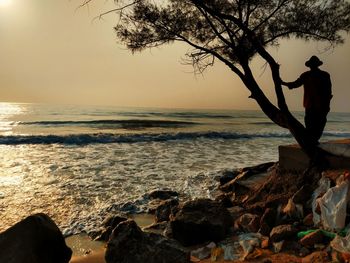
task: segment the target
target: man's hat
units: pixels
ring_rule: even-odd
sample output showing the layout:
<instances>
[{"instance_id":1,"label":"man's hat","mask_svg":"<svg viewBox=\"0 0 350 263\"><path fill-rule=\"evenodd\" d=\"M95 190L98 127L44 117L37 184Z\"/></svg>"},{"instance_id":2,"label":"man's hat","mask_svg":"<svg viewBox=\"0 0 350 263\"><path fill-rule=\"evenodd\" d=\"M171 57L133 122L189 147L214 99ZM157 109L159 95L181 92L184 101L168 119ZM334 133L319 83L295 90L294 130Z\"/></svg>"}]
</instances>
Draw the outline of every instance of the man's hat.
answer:
<instances>
[{"instance_id":1,"label":"man's hat","mask_svg":"<svg viewBox=\"0 0 350 263\"><path fill-rule=\"evenodd\" d=\"M312 56L309 60L305 62L305 66L310 67L314 66L315 67L321 66L324 63L316 56Z\"/></svg>"}]
</instances>

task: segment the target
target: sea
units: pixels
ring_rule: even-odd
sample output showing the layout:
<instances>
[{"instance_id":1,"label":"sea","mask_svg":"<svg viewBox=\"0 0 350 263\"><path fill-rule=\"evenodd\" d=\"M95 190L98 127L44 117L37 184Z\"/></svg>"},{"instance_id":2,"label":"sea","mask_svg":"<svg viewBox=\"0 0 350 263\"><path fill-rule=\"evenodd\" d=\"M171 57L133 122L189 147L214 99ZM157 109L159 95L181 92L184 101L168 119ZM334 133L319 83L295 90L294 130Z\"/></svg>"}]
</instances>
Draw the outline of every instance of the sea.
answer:
<instances>
[{"instance_id":1,"label":"sea","mask_svg":"<svg viewBox=\"0 0 350 263\"><path fill-rule=\"evenodd\" d=\"M176 191L185 199L200 197L211 197L218 183L217 179L225 171L278 160L278 145L296 143L288 131L273 124L261 111L136 108L7 103L0 103L0 232L27 216L35 213L44 212L53 218L66 236L83 232L89 232L99 227L106 216L115 213L142 213L147 211L147 193L159 189L167 189ZM350 138L350 113L340 113L330 112L322 141ZM302 121L303 111L294 113Z\"/></svg>"}]
</instances>

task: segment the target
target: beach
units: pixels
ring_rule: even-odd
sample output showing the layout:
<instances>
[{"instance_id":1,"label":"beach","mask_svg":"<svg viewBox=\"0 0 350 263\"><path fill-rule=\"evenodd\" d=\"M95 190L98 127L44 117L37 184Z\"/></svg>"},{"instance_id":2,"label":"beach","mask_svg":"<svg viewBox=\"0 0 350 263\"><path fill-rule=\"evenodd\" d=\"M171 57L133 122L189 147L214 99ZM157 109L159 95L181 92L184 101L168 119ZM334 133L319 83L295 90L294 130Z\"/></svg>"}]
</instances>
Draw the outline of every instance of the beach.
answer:
<instances>
[{"instance_id":1,"label":"beach","mask_svg":"<svg viewBox=\"0 0 350 263\"><path fill-rule=\"evenodd\" d=\"M182 201L198 198L214 198L218 183L217 179L225 173L240 168L278 160L278 145L295 143L291 135L271 122L260 111L206 110L128 108L7 103L1 106L7 110L2 111L0 118L0 151L4 158L0 162L0 209L3 216L0 231L4 230L29 215L41 212L48 214L57 224L66 238L97 230L107 216L119 213L130 215L148 213L151 203L147 194L153 190L166 189L176 191ZM350 137L350 113L331 113L322 140L336 140ZM101 258L101 249L84 244L82 253L78 247L72 262L84 262L90 258ZM74 242L79 246L79 242L83 242L85 237ZM295 113L301 120L304 113Z\"/></svg>"}]
</instances>

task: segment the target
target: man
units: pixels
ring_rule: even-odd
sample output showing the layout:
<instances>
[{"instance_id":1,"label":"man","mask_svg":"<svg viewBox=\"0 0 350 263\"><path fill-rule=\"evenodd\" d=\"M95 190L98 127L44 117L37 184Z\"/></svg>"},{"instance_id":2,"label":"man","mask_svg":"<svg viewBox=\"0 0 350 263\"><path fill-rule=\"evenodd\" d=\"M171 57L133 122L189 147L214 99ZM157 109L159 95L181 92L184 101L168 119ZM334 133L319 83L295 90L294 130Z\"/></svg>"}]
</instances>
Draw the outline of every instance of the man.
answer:
<instances>
[{"instance_id":1,"label":"man","mask_svg":"<svg viewBox=\"0 0 350 263\"><path fill-rule=\"evenodd\" d=\"M282 81L282 85L284 85L291 89L297 88L303 85L304 87L304 96L303 105L305 109L305 126L309 137L312 141L312 143L318 144L318 141L322 135L325 126L327 121L327 115L330 110L330 102L332 97L330 74L319 69L319 67L324 63L317 58L319 57L313 56L304 64L311 69L303 73L295 82L286 82Z\"/></svg>"}]
</instances>

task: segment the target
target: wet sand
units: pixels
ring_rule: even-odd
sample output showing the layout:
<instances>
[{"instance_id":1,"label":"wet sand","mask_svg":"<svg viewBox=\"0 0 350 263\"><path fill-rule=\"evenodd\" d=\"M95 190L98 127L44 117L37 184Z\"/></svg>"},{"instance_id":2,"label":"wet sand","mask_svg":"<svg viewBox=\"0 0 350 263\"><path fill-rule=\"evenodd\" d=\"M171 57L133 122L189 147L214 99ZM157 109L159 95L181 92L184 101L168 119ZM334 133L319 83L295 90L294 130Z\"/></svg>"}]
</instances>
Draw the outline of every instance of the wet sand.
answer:
<instances>
[{"instance_id":1,"label":"wet sand","mask_svg":"<svg viewBox=\"0 0 350 263\"><path fill-rule=\"evenodd\" d=\"M105 253L105 248L106 244L103 242L92 241L86 234L80 234L82 235L77 235L66 238L66 242L69 247L73 250L73 255L70 263L105 263L104 257ZM154 216L149 214L137 214L129 217L132 219L142 228L151 224L154 222Z\"/></svg>"}]
</instances>

